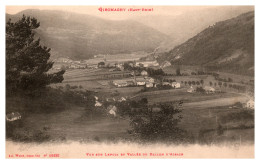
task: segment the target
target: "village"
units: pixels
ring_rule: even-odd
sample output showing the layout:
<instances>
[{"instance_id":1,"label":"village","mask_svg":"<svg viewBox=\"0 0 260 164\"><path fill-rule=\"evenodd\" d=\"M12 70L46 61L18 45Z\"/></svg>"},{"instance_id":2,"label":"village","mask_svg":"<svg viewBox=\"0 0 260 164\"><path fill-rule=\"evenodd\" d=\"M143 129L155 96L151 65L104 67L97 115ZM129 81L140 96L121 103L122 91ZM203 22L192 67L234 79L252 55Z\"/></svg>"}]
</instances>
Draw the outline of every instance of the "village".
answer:
<instances>
[{"instance_id":1,"label":"village","mask_svg":"<svg viewBox=\"0 0 260 164\"><path fill-rule=\"evenodd\" d=\"M67 67L62 66L57 69L67 69L65 76L64 84L69 84L71 85L76 84L86 86L83 84L91 82L92 86L87 88L97 93L95 106L99 108L103 105L105 101L112 102L121 102L130 99L142 98L141 94L149 93L150 96L157 92L162 93L166 91L180 93L184 94L188 97L193 94L198 97L201 95L208 95L209 99L215 96L220 98L229 93L233 93L246 95L242 102L244 109L254 109L254 99L250 90L252 85L241 85L241 82L237 82L230 78L224 81L213 73L206 73L200 70L192 70L186 71L182 67L182 70L178 72L174 71L167 74L167 69L173 68L170 62L166 61L160 65L156 60L128 60L119 62L115 60L106 61L106 55L98 55L94 57L95 62L91 61L91 65L87 60L83 61L75 61L68 59L59 60L59 63L68 64ZM116 106L110 105L107 109L108 113L116 117ZM194 101L192 100L197 98L191 98L191 100L186 100L185 95L183 99L176 99L183 102ZM148 99L150 104L161 102L153 99ZM168 97L165 101L174 101L174 98ZM156 93L156 97L160 96ZM112 91L112 94L107 93ZM102 95L99 98L98 95Z\"/></svg>"}]
</instances>

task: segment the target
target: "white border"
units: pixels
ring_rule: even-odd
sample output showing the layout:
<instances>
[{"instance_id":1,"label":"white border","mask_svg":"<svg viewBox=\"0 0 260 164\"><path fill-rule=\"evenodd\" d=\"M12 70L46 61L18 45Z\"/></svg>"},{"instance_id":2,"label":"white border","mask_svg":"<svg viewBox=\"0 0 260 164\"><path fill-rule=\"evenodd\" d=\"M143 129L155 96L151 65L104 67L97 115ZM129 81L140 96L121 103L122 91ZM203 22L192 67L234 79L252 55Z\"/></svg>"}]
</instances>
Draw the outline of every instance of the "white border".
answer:
<instances>
[{"instance_id":1,"label":"white border","mask_svg":"<svg viewBox=\"0 0 260 164\"><path fill-rule=\"evenodd\" d=\"M147 1L135 0L97 0L93 1L79 0L41 0L43 1L35 0L0 0L0 25L0 46L1 56L0 65L1 83L0 87L1 93L0 92L1 100L1 121L0 130L1 128L0 138L1 142L0 155L1 163L16 163L20 162L33 163L38 162L42 163L51 162L60 162L71 163L71 160L58 160L60 161L52 160L36 160L5 160L5 135L3 132L5 128L4 124L5 120L3 119L5 114L5 50L5 14L5 6L8 5L103 5L101 6L108 5L255 5L255 29L259 29L259 22L257 19L259 15L258 8L257 0L183 0L173 1L151 0ZM77 160L74 162L82 162L86 163L91 162L106 162L121 163L150 162L154 163L163 162L171 163L174 162L181 162L188 163L192 162L209 163L229 162L244 163L259 163L259 136L259 113L257 109L259 105L259 97L258 90L259 92L259 87L257 84L255 90L256 104L256 114L255 143L256 149L255 156L256 160L220 160L200 160L196 161L186 160L148 160L142 161L144 160L105 160L107 161L101 160ZM260 68L258 64L260 61L258 56L260 51L256 44L259 43L259 34L257 30L255 30L255 43L256 47L255 52L255 72L258 72ZM259 75L255 74L255 84L259 83Z\"/></svg>"}]
</instances>

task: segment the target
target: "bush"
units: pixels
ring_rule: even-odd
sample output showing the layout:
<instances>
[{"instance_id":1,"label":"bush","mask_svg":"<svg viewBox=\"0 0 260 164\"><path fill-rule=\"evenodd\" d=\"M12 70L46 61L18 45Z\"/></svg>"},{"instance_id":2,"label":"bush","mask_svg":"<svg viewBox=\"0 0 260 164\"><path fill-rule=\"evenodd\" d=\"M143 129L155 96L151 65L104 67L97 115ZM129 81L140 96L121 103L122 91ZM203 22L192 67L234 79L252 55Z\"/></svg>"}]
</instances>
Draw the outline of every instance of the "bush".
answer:
<instances>
[{"instance_id":1,"label":"bush","mask_svg":"<svg viewBox=\"0 0 260 164\"><path fill-rule=\"evenodd\" d=\"M163 104L158 104L162 111L156 112L144 112L132 115L131 118L131 122L130 124L132 128L131 131L132 134L135 134L136 137L142 141L148 142L161 141L167 142L167 141L180 143L181 142L191 142L190 137L186 131L181 129L178 127L178 123L181 121L182 117L181 115L177 115L182 111L172 103L165 103Z\"/></svg>"}]
</instances>

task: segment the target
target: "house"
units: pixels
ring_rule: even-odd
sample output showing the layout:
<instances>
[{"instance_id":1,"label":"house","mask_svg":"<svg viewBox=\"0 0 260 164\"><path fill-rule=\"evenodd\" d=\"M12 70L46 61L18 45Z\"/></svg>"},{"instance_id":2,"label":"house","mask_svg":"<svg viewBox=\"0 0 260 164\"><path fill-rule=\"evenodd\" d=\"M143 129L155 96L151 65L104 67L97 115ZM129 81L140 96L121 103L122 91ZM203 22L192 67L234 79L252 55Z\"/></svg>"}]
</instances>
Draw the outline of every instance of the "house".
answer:
<instances>
[{"instance_id":1,"label":"house","mask_svg":"<svg viewBox=\"0 0 260 164\"><path fill-rule=\"evenodd\" d=\"M119 102L126 101L126 98L125 97L122 97L118 100Z\"/></svg>"},{"instance_id":2,"label":"house","mask_svg":"<svg viewBox=\"0 0 260 164\"><path fill-rule=\"evenodd\" d=\"M113 81L113 84L118 87L124 87L129 86L130 82L123 80L117 80ZM132 84L132 83L131 82L131 84Z\"/></svg>"},{"instance_id":3,"label":"house","mask_svg":"<svg viewBox=\"0 0 260 164\"><path fill-rule=\"evenodd\" d=\"M120 69L122 72L124 69L124 68L123 64L117 64L116 67Z\"/></svg>"},{"instance_id":4,"label":"house","mask_svg":"<svg viewBox=\"0 0 260 164\"><path fill-rule=\"evenodd\" d=\"M149 88L153 87L153 83L149 82L147 82L146 85L147 88Z\"/></svg>"},{"instance_id":5,"label":"house","mask_svg":"<svg viewBox=\"0 0 260 164\"><path fill-rule=\"evenodd\" d=\"M137 85L140 86L142 86L146 84L146 82L144 81L137 81Z\"/></svg>"},{"instance_id":6,"label":"house","mask_svg":"<svg viewBox=\"0 0 260 164\"><path fill-rule=\"evenodd\" d=\"M148 76L148 75L147 71L143 70L141 73L142 76Z\"/></svg>"},{"instance_id":7,"label":"house","mask_svg":"<svg viewBox=\"0 0 260 164\"><path fill-rule=\"evenodd\" d=\"M205 86L204 89L206 92L207 93L215 93L216 89L215 91L215 88L209 86Z\"/></svg>"},{"instance_id":8,"label":"house","mask_svg":"<svg viewBox=\"0 0 260 164\"><path fill-rule=\"evenodd\" d=\"M151 83L154 83L155 81L155 79L150 77L149 79L148 77L148 81Z\"/></svg>"},{"instance_id":9,"label":"house","mask_svg":"<svg viewBox=\"0 0 260 164\"><path fill-rule=\"evenodd\" d=\"M162 84L163 86L167 86L167 85L171 86L171 83L167 82L163 82Z\"/></svg>"},{"instance_id":10,"label":"house","mask_svg":"<svg viewBox=\"0 0 260 164\"><path fill-rule=\"evenodd\" d=\"M101 105L103 104L98 101L96 101L95 104L96 108L97 107L103 106Z\"/></svg>"},{"instance_id":11,"label":"house","mask_svg":"<svg viewBox=\"0 0 260 164\"><path fill-rule=\"evenodd\" d=\"M98 100L98 97L96 96L94 96L95 100Z\"/></svg>"},{"instance_id":12,"label":"house","mask_svg":"<svg viewBox=\"0 0 260 164\"><path fill-rule=\"evenodd\" d=\"M195 91L195 90L192 86L186 91L190 93L196 92Z\"/></svg>"},{"instance_id":13,"label":"house","mask_svg":"<svg viewBox=\"0 0 260 164\"><path fill-rule=\"evenodd\" d=\"M117 87L124 87L128 86L127 82L119 82L121 83L117 83Z\"/></svg>"},{"instance_id":14,"label":"house","mask_svg":"<svg viewBox=\"0 0 260 164\"><path fill-rule=\"evenodd\" d=\"M109 105L107 109L108 113L114 116L115 117L116 117L117 107L113 105Z\"/></svg>"},{"instance_id":15,"label":"house","mask_svg":"<svg viewBox=\"0 0 260 164\"><path fill-rule=\"evenodd\" d=\"M142 77L139 77L135 79L136 81L136 85L142 86L146 84L147 80Z\"/></svg>"},{"instance_id":16,"label":"house","mask_svg":"<svg viewBox=\"0 0 260 164\"><path fill-rule=\"evenodd\" d=\"M162 68L164 68L172 65L171 64L169 61L164 61L161 65Z\"/></svg>"},{"instance_id":17,"label":"house","mask_svg":"<svg viewBox=\"0 0 260 164\"><path fill-rule=\"evenodd\" d=\"M6 120L10 122L17 120L20 120L21 118L21 116L19 112L13 112L11 113L6 115Z\"/></svg>"},{"instance_id":18,"label":"house","mask_svg":"<svg viewBox=\"0 0 260 164\"><path fill-rule=\"evenodd\" d=\"M250 109L254 109L254 100L253 99L249 99L251 100L247 101L246 106L246 108Z\"/></svg>"},{"instance_id":19,"label":"house","mask_svg":"<svg viewBox=\"0 0 260 164\"><path fill-rule=\"evenodd\" d=\"M172 82L172 87L175 88L180 88L181 87L180 83L176 82Z\"/></svg>"}]
</instances>

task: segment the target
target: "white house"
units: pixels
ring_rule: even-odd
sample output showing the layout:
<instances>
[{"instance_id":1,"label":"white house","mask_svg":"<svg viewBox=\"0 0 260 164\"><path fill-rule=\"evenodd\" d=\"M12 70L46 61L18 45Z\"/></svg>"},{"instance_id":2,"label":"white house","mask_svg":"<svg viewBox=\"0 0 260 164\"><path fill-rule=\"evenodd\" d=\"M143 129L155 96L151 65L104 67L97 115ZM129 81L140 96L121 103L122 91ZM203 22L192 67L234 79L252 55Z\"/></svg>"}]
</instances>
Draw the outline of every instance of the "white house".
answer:
<instances>
[{"instance_id":1,"label":"white house","mask_svg":"<svg viewBox=\"0 0 260 164\"><path fill-rule=\"evenodd\" d=\"M147 71L143 70L141 73L142 76L148 76L148 75Z\"/></svg>"},{"instance_id":2,"label":"white house","mask_svg":"<svg viewBox=\"0 0 260 164\"><path fill-rule=\"evenodd\" d=\"M249 99L251 100L247 101L246 106L246 108L250 109L254 109L254 100L253 99Z\"/></svg>"},{"instance_id":3,"label":"white house","mask_svg":"<svg viewBox=\"0 0 260 164\"><path fill-rule=\"evenodd\" d=\"M109 105L107 109L109 114L114 115L112 116L116 117L117 107L112 105Z\"/></svg>"},{"instance_id":4,"label":"white house","mask_svg":"<svg viewBox=\"0 0 260 164\"><path fill-rule=\"evenodd\" d=\"M180 83L176 82L172 82L172 87L175 88L180 88L181 87Z\"/></svg>"},{"instance_id":5,"label":"white house","mask_svg":"<svg viewBox=\"0 0 260 164\"><path fill-rule=\"evenodd\" d=\"M171 64L169 61L164 61L161 65L162 68L164 68L172 65Z\"/></svg>"},{"instance_id":6,"label":"white house","mask_svg":"<svg viewBox=\"0 0 260 164\"><path fill-rule=\"evenodd\" d=\"M137 85L142 86L146 84L146 82L144 81L137 81Z\"/></svg>"},{"instance_id":7,"label":"white house","mask_svg":"<svg viewBox=\"0 0 260 164\"><path fill-rule=\"evenodd\" d=\"M149 82L147 82L146 85L147 88L149 88L153 87L153 83Z\"/></svg>"},{"instance_id":8,"label":"white house","mask_svg":"<svg viewBox=\"0 0 260 164\"><path fill-rule=\"evenodd\" d=\"M103 106L101 105L103 104L98 101L96 101L95 106L98 107Z\"/></svg>"},{"instance_id":9,"label":"white house","mask_svg":"<svg viewBox=\"0 0 260 164\"><path fill-rule=\"evenodd\" d=\"M11 113L6 115L6 120L10 122L21 119L21 116L19 112L13 112Z\"/></svg>"},{"instance_id":10,"label":"white house","mask_svg":"<svg viewBox=\"0 0 260 164\"><path fill-rule=\"evenodd\" d=\"M119 102L126 101L126 98L125 97L122 97L118 100Z\"/></svg>"},{"instance_id":11,"label":"white house","mask_svg":"<svg viewBox=\"0 0 260 164\"><path fill-rule=\"evenodd\" d=\"M155 79L154 78L150 78L147 80L151 83L154 83L155 81Z\"/></svg>"},{"instance_id":12,"label":"white house","mask_svg":"<svg viewBox=\"0 0 260 164\"><path fill-rule=\"evenodd\" d=\"M167 85L171 86L171 83L167 82L163 82L162 84L163 86L167 86Z\"/></svg>"},{"instance_id":13,"label":"white house","mask_svg":"<svg viewBox=\"0 0 260 164\"><path fill-rule=\"evenodd\" d=\"M190 93L196 92L195 91L195 90L192 86L186 91Z\"/></svg>"},{"instance_id":14,"label":"white house","mask_svg":"<svg viewBox=\"0 0 260 164\"><path fill-rule=\"evenodd\" d=\"M215 93L216 89L215 91L215 88L209 86L205 86L204 89L207 93Z\"/></svg>"}]
</instances>

